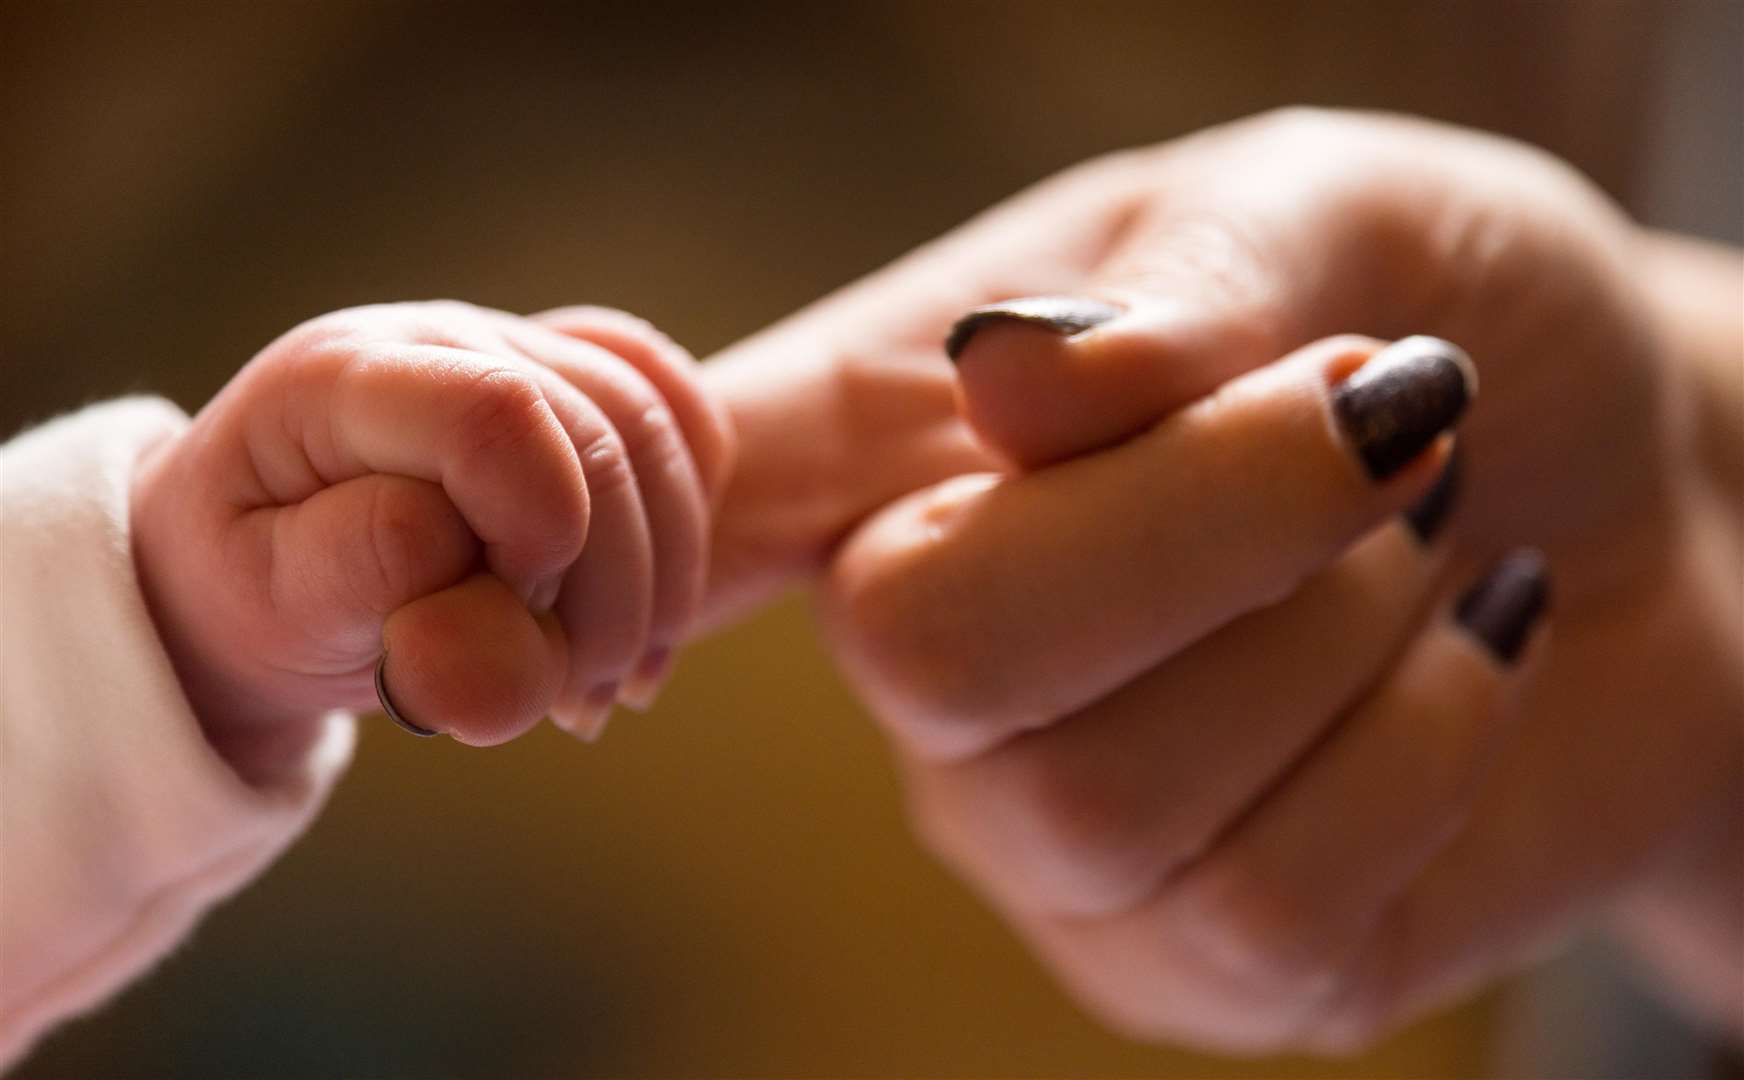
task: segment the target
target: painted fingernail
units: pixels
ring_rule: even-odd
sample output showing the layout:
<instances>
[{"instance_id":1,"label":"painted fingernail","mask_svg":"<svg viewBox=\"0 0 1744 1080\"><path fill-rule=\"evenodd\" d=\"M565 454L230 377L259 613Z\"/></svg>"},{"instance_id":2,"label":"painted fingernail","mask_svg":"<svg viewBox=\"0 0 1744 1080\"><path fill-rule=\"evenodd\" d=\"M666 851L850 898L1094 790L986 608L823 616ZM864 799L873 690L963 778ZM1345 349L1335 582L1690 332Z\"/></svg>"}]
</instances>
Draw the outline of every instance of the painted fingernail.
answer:
<instances>
[{"instance_id":1,"label":"painted fingernail","mask_svg":"<svg viewBox=\"0 0 1744 1080\"><path fill-rule=\"evenodd\" d=\"M416 736L423 738L433 737L441 733L436 730L425 728L410 721L401 713L394 703L386 685L385 672L387 654L384 650L375 668L374 685L380 706L387 717L404 730Z\"/></svg>"},{"instance_id":2,"label":"painted fingernail","mask_svg":"<svg viewBox=\"0 0 1744 1080\"><path fill-rule=\"evenodd\" d=\"M1017 322L1033 324L1065 337L1074 336L1120 316L1121 309L1099 301L1073 297L1044 296L1015 299L973 309L957 321L946 338L944 347L949 359L957 360L972 338L985 326L998 322Z\"/></svg>"},{"instance_id":3,"label":"painted fingernail","mask_svg":"<svg viewBox=\"0 0 1744 1080\"><path fill-rule=\"evenodd\" d=\"M1534 627L1548 607L1550 592L1547 564L1542 552L1523 547L1508 553L1478 582L1463 595L1456 608L1456 619L1501 662L1510 665L1517 661Z\"/></svg>"},{"instance_id":4,"label":"painted fingernail","mask_svg":"<svg viewBox=\"0 0 1744 1080\"><path fill-rule=\"evenodd\" d=\"M593 743L599 739L608 723L618 694L618 683L614 681L603 684L593 689L576 705L554 709L550 717L558 727L584 742Z\"/></svg>"},{"instance_id":5,"label":"painted fingernail","mask_svg":"<svg viewBox=\"0 0 1744 1080\"><path fill-rule=\"evenodd\" d=\"M1448 458L1441 475L1431 489L1416 503L1403 512L1402 516L1422 544L1428 545L1439 532L1458 497L1460 484L1460 455L1456 447Z\"/></svg>"},{"instance_id":6,"label":"painted fingernail","mask_svg":"<svg viewBox=\"0 0 1744 1080\"><path fill-rule=\"evenodd\" d=\"M1396 342L1381 350L1332 390L1332 405L1341 426L1373 479L1384 480L1423 452L1441 433L1451 428L1477 394L1477 374L1468 356L1458 346L1437 338L1416 335Z\"/></svg>"},{"instance_id":7,"label":"painted fingernail","mask_svg":"<svg viewBox=\"0 0 1744 1080\"><path fill-rule=\"evenodd\" d=\"M648 709L654 704L671 669L673 658L671 648L658 647L651 650L645 655L619 692L618 699L622 704L639 711Z\"/></svg>"}]
</instances>

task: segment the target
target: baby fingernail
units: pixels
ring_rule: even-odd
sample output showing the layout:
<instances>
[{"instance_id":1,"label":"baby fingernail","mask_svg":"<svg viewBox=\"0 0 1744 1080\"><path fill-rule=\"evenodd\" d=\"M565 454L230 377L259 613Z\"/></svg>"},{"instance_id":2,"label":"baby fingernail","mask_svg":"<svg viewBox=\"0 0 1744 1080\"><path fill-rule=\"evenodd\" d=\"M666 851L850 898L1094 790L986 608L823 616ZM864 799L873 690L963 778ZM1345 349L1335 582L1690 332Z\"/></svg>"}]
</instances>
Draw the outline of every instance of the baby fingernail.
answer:
<instances>
[{"instance_id":1,"label":"baby fingernail","mask_svg":"<svg viewBox=\"0 0 1744 1080\"><path fill-rule=\"evenodd\" d=\"M587 694L579 704L552 710L551 717L554 723L568 733L585 742L592 743L598 740L606 727L618 694L618 682L609 682L596 687Z\"/></svg>"},{"instance_id":2,"label":"baby fingernail","mask_svg":"<svg viewBox=\"0 0 1744 1080\"><path fill-rule=\"evenodd\" d=\"M668 648L660 647L652 649L645 655L624 685L618 696L621 703L636 710L645 710L653 705L672 666L672 651Z\"/></svg>"},{"instance_id":3,"label":"baby fingernail","mask_svg":"<svg viewBox=\"0 0 1744 1080\"><path fill-rule=\"evenodd\" d=\"M555 603L563 582L562 574L535 585L528 599L529 609L535 613L542 613L551 610Z\"/></svg>"},{"instance_id":4,"label":"baby fingernail","mask_svg":"<svg viewBox=\"0 0 1744 1080\"><path fill-rule=\"evenodd\" d=\"M1499 661L1510 665L1517 661L1534 627L1549 605L1549 581L1546 561L1541 552L1527 547L1509 552L1479 581L1462 596L1456 608L1456 620L1482 642Z\"/></svg>"},{"instance_id":5,"label":"baby fingernail","mask_svg":"<svg viewBox=\"0 0 1744 1080\"><path fill-rule=\"evenodd\" d=\"M1438 338L1417 336L1399 340L1378 352L1332 391L1332 406L1340 424L1373 479L1384 480L1423 452L1439 435L1451 428L1477 394L1477 375L1469 357L1459 347Z\"/></svg>"},{"instance_id":6,"label":"baby fingernail","mask_svg":"<svg viewBox=\"0 0 1744 1080\"><path fill-rule=\"evenodd\" d=\"M374 685L380 706L387 717L404 730L421 738L430 738L441 733L436 730L425 728L412 722L401 713L394 703L388 690L385 675L387 654L384 649L375 668L374 677Z\"/></svg>"},{"instance_id":7,"label":"baby fingernail","mask_svg":"<svg viewBox=\"0 0 1744 1080\"><path fill-rule=\"evenodd\" d=\"M985 326L998 322L1020 322L1038 326L1065 337L1081 334L1122 314L1121 309L1105 303L1082 298L1045 296L1014 299L973 309L957 321L946 338L944 349L953 361L957 360L972 338Z\"/></svg>"},{"instance_id":8,"label":"baby fingernail","mask_svg":"<svg viewBox=\"0 0 1744 1080\"><path fill-rule=\"evenodd\" d=\"M1442 473L1432 488L1416 503L1403 512L1403 518L1422 544L1428 545L1438 533L1458 498L1460 480L1460 457L1457 448L1448 457Z\"/></svg>"}]
</instances>

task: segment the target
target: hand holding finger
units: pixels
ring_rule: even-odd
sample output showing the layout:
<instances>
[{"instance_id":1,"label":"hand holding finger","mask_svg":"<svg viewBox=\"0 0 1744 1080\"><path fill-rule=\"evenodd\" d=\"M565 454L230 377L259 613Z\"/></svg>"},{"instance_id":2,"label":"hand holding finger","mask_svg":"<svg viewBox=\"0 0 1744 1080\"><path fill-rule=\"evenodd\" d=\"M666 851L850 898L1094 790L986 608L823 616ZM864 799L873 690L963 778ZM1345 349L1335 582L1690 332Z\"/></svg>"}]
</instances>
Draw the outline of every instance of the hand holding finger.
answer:
<instances>
[{"instance_id":1,"label":"hand holding finger","mask_svg":"<svg viewBox=\"0 0 1744 1080\"><path fill-rule=\"evenodd\" d=\"M708 570L710 491L698 464L706 451L717 480L723 478L729 448L707 401L697 389L688 356L667 343L679 355L656 361L657 350L597 309L574 309L566 325L576 332L567 335L505 316L501 331L512 344L570 386L603 414L617 434L613 443L594 447L587 466L594 495L638 503L635 514L646 534L651 582L645 625L630 630L600 616L612 596L621 591L630 562L612 555L624 540L600 535L592 555L582 561L560 601L575 653L574 684L566 694L564 716L575 726L591 726L590 717L615 698L643 708L650 703L674 651L691 633L702 603ZM666 384L664 390L623 357L578 332L598 325L600 339L639 356ZM669 401L677 395L691 415L688 428ZM688 436L699 429L709 441L694 451ZM627 657L615 656L621 647L631 651Z\"/></svg>"},{"instance_id":2,"label":"hand holding finger","mask_svg":"<svg viewBox=\"0 0 1744 1080\"><path fill-rule=\"evenodd\" d=\"M1120 446L1017 478L961 480L901 501L855 534L835 566L828 598L829 624L843 635L846 666L875 705L921 753L963 757L1082 707L1237 616L1281 599L1358 536L1427 495L1444 468L1450 430L1476 390L1469 363L1456 347L1429 339L1407 339L1384 349L1365 339L1323 341L1230 383Z\"/></svg>"},{"instance_id":3,"label":"hand holding finger","mask_svg":"<svg viewBox=\"0 0 1744 1080\"><path fill-rule=\"evenodd\" d=\"M516 599L529 626L556 604L569 684L547 694L537 667L526 670L530 697L585 703L588 689L631 682L689 632L706 574L709 498L697 461L719 482L730 462L731 442L673 345L627 317L587 316L613 344L637 355L654 378L604 346L468 305L434 302L356 309L315 319L274 342L197 417L192 433L149 469L141 486L141 521L181 521L204 555L148 543L140 564L171 652L186 660L188 693L229 728L260 731L325 708L367 706L385 618L401 640L381 672L402 682L403 711L474 742L492 741L523 727L526 702L492 689L506 711L496 727L481 718L482 699L456 698L452 723L424 692L415 647L457 663L463 650L414 628L454 607L452 591L486 612L497 610L467 578L483 569ZM202 585L215 559L227 566L231 587L214 590ZM707 444L700 458L686 443L686 424ZM512 640L510 612L498 611L502 641ZM434 626L459 627L445 615Z\"/></svg>"},{"instance_id":4,"label":"hand holding finger","mask_svg":"<svg viewBox=\"0 0 1744 1080\"><path fill-rule=\"evenodd\" d=\"M1307 757L1188 866L1131 909L1094 921L1019 912L1018 917L1093 1010L1142 1037L1185 1035L1198 1043L1255 1053L1314 1041L1347 1048L1375 1035L1389 1013L1390 957L1399 949L1389 913L1461 830L1510 723L1513 706L1531 667L1522 662L1537 637L1547 594L1542 560L1533 552L1505 558L1452 609L1431 620L1394 667Z\"/></svg>"},{"instance_id":5,"label":"hand holding finger","mask_svg":"<svg viewBox=\"0 0 1744 1080\"><path fill-rule=\"evenodd\" d=\"M684 442L712 502L719 499L735 461L736 437L724 409L702 388L698 379L699 367L689 352L644 320L615 309L593 306L570 306L531 315L532 321L611 352L641 374L656 390L681 427Z\"/></svg>"},{"instance_id":6,"label":"hand holding finger","mask_svg":"<svg viewBox=\"0 0 1744 1080\"><path fill-rule=\"evenodd\" d=\"M1243 617L1085 708L963 761L935 762L910 754L906 759L914 816L935 849L1011 907L1086 919L1130 908L1201 852L1290 768L1377 679L1421 620L1433 596L1447 552L1396 521L1371 533L1282 604ZM1263 663L1263 678L1248 674Z\"/></svg>"}]
</instances>

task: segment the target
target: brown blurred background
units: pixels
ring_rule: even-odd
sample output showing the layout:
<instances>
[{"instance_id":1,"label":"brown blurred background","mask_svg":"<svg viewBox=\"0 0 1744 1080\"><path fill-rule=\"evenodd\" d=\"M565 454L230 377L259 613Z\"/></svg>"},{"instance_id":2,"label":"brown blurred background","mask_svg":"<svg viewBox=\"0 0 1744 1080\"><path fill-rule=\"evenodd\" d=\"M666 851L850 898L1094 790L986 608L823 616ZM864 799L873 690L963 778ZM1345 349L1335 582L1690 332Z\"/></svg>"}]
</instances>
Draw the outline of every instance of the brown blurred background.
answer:
<instances>
[{"instance_id":1,"label":"brown blurred background","mask_svg":"<svg viewBox=\"0 0 1744 1080\"><path fill-rule=\"evenodd\" d=\"M1741 5L1734 3L923 3L462 5L293 0L264 4L11 2L0 5L0 264L0 430L118 392L153 391L196 409L258 347L304 317L362 302L450 295L519 311L585 300L637 310L704 355L910 248L1028 182L1091 155L1295 101L1402 109L1515 134L1571 159L1648 221L1739 240ZM367 720L355 767L310 835L155 973L95 1017L64 1027L17 1077L738 1075L1477 1076L1499 1071L1498 1047L1520 1042L1517 1007L1494 996L1418 1026L1357 1063L1231 1062L1126 1043L1083 1020L998 924L912 845L878 739L815 645L797 598L693 650L655 712L620 716L602 745L588 749L548 730L489 753L414 740ZM1581 1022L1545 1009L1551 1029Z\"/></svg>"}]
</instances>

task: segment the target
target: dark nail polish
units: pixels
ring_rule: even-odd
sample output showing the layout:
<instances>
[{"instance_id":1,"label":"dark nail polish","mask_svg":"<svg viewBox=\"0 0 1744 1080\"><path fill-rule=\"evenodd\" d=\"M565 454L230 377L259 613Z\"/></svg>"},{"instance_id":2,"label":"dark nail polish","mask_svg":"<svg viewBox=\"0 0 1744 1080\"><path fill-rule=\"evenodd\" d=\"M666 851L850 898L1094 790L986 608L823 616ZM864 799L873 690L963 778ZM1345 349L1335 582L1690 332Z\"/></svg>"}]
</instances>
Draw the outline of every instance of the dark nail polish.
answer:
<instances>
[{"instance_id":1,"label":"dark nail polish","mask_svg":"<svg viewBox=\"0 0 1744 1080\"><path fill-rule=\"evenodd\" d=\"M441 733L435 730L425 728L410 721L402 714L394 704L386 686L385 669L387 654L385 649L376 666L374 676L374 685L380 704L385 715L400 727L413 735L423 738L433 737Z\"/></svg>"},{"instance_id":2,"label":"dark nail polish","mask_svg":"<svg viewBox=\"0 0 1744 1080\"><path fill-rule=\"evenodd\" d=\"M1462 596L1455 611L1458 622L1474 635L1504 664L1513 664L1519 657L1533 628L1548 606L1550 589L1546 560L1541 552L1527 547L1509 552L1477 583Z\"/></svg>"},{"instance_id":3,"label":"dark nail polish","mask_svg":"<svg viewBox=\"0 0 1744 1080\"><path fill-rule=\"evenodd\" d=\"M956 322L945 341L945 352L955 362L979 329L996 322L1009 321L1029 323L1068 337L1087 331L1120 315L1120 309L1106 303L1082 298L1045 296L1015 299L973 309Z\"/></svg>"},{"instance_id":4,"label":"dark nail polish","mask_svg":"<svg viewBox=\"0 0 1744 1080\"><path fill-rule=\"evenodd\" d=\"M1455 423L1476 394L1477 376L1469 358L1455 345L1437 338L1420 336L1401 339L1377 353L1333 390L1333 408L1345 433L1374 480L1384 479L1412 460Z\"/></svg>"},{"instance_id":5,"label":"dark nail polish","mask_svg":"<svg viewBox=\"0 0 1744 1080\"><path fill-rule=\"evenodd\" d=\"M1460 456L1457 449L1449 456L1442 473L1431 489L1402 515L1421 543L1426 545L1432 541L1446 520L1458 496L1460 483Z\"/></svg>"}]
</instances>

